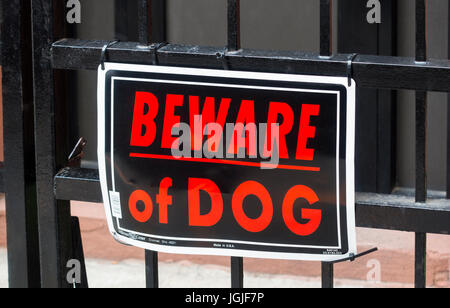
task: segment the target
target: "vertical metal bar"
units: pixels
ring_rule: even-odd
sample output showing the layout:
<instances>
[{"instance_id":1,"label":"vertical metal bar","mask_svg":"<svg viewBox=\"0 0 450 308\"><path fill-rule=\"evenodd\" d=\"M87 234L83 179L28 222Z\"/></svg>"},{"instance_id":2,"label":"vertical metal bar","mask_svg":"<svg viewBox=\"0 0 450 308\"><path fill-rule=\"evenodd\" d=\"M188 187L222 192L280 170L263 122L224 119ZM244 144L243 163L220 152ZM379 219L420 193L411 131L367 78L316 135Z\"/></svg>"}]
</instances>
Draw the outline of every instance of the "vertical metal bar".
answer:
<instances>
[{"instance_id":1,"label":"vertical metal bar","mask_svg":"<svg viewBox=\"0 0 450 308\"><path fill-rule=\"evenodd\" d=\"M150 251L146 250L145 252L145 256L146 278L146 287L149 288L158 288L159 286L158 264L158 253L153 251Z\"/></svg>"},{"instance_id":2,"label":"vertical metal bar","mask_svg":"<svg viewBox=\"0 0 450 308\"><path fill-rule=\"evenodd\" d=\"M334 286L334 263L322 262L321 271L322 269L322 288L333 288Z\"/></svg>"},{"instance_id":3,"label":"vertical metal bar","mask_svg":"<svg viewBox=\"0 0 450 308\"><path fill-rule=\"evenodd\" d=\"M320 55L325 57L331 56L332 52L332 0L320 0ZM322 262L321 266L322 276L322 288L333 288L334 284L334 264L326 262Z\"/></svg>"},{"instance_id":4,"label":"vertical metal bar","mask_svg":"<svg viewBox=\"0 0 450 308\"><path fill-rule=\"evenodd\" d=\"M427 196L426 158L426 142L427 114L427 93L422 91L416 91L416 202L426 202ZM426 10L427 0L416 0L416 60L421 62L426 61L427 57L426 22L427 24ZM426 239L427 235L423 233L417 233L415 236L415 284L416 288L426 288Z\"/></svg>"},{"instance_id":5,"label":"vertical metal bar","mask_svg":"<svg viewBox=\"0 0 450 308\"><path fill-rule=\"evenodd\" d=\"M427 110L427 93L422 91L416 91L416 202L426 202L427 196L427 186L426 163L426 142Z\"/></svg>"},{"instance_id":6,"label":"vertical metal bar","mask_svg":"<svg viewBox=\"0 0 450 308\"><path fill-rule=\"evenodd\" d=\"M244 279L243 262L243 258L241 257L231 257L231 288L236 289L240 288L241 290L244 286Z\"/></svg>"},{"instance_id":7,"label":"vertical metal bar","mask_svg":"<svg viewBox=\"0 0 450 308\"><path fill-rule=\"evenodd\" d=\"M139 10L140 6L146 7L144 3L136 1L122 0L115 0L115 37L122 41L137 41L146 46L150 43L155 42L166 42L166 0L151 0L151 12L147 9ZM135 18L135 16L139 16L139 11L142 15L143 23L140 23L139 18ZM150 18L151 24L151 29L148 27L148 18ZM142 25L142 31L138 29L139 25ZM139 32L141 33L142 39L139 38ZM148 34L144 34L147 30Z\"/></svg>"},{"instance_id":8,"label":"vertical metal bar","mask_svg":"<svg viewBox=\"0 0 450 308\"><path fill-rule=\"evenodd\" d=\"M332 53L332 0L320 0L320 56L330 56Z\"/></svg>"},{"instance_id":9,"label":"vertical metal bar","mask_svg":"<svg viewBox=\"0 0 450 308\"><path fill-rule=\"evenodd\" d=\"M152 40L152 22L151 18L152 14L152 0L138 0L138 36L139 42L143 45L148 45Z\"/></svg>"},{"instance_id":10,"label":"vertical metal bar","mask_svg":"<svg viewBox=\"0 0 450 308\"><path fill-rule=\"evenodd\" d=\"M131 26L129 21L130 7L132 3L133 5L135 1L119 0L115 0L114 8L115 12L115 38L122 41L138 41L137 34L138 31L133 31L135 32L132 38L130 40L130 34L133 32L130 30Z\"/></svg>"},{"instance_id":11,"label":"vertical metal bar","mask_svg":"<svg viewBox=\"0 0 450 308\"><path fill-rule=\"evenodd\" d=\"M228 51L235 51L241 49L240 30L240 0L228 0L228 12L227 16L228 24L228 32L227 43Z\"/></svg>"},{"instance_id":12,"label":"vertical metal bar","mask_svg":"<svg viewBox=\"0 0 450 308\"><path fill-rule=\"evenodd\" d=\"M31 24L31 6L28 1L10 0L1 2L2 22L1 36L2 46L2 54L3 110L5 154L5 170L4 174L6 198L6 214L7 230L9 287L16 288L40 287L39 257L39 242L37 218L36 191L34 184L35 178L34 143L33 110L33 94L31 56L31 36L29 31Z\"/></svg>"},{"instance_id":13,"label":"vertical metal bar","mask_svg":"<svg viewBox=\"0 0 450 308\"><path fill-rule=\"evenodd\" d=\"M152 22L152 42L165 42L167 39L166 31L167 27L166 22L167 24L166 18L167 4L167 0L152 0L152 16L151 14Z\"/></svg>"},{"instance_id":14,"label":"vertical metal bar","mask_svg":"<svg viewBox=\"0 0 450 308\"><path fill-rule=\"evenodd\" d=\"M33 40L33 65L35 116L36 185L37 191L38 213L40 246L41 268L41 287L71 287L66 278L66 264L72 257L72 245L70 203L66 201L56 201L53 191L54 176L59 168L65 164L64 160L67 155L67 136L65 135L64 124L67 120L62 107L65 101L62 95L61 79L55 78L51 63L51 43L61 37L65 29L64 14L64 3L56 0L32 0Z\"/></svg>"},{"instance_id":15,"label":"vertical metal bar","mask_svg":"<svg viewBox=\"0 0 450 308\"><path fill-rule=\"evenodd\" d=\"M396 132L397 92L394 90L377 90L377 116L378 120L377 127L377 137L376 182L376 192L381 193L390 194L395 186L396 180ZM397 55L397 0L381 0L381 10L382 22L378 26L378 39L377 54L385 56L393 56Z\"/></svg>"},{"instance_id":16,"label":"vertical metal bar","mask_svg":"<svg viewBox=\"0 0 450 308\"><path fill-rule=\"evenodd\" d=\"M138 13L138 32L139 42L143 45L149 45L149 43L153 42L152 27L152 5L154 0L139 0ZM158 288L159 284L158 269L158 253L153 251L146 250L145 253L146 281L147 288ZM160 22L164 21L165 24L165 18L157 20ZM161 7L165 9L165 5ZM161 13L165 15L165 11Z\"/></svg>"},{"instance_id":17,"label":"vertical metal bar","mask_svg":"<svg viewBox=\"0 0 450 308\"><path fill-rule=\"evenodd\" d=\"M450 200L450 94L448 94L447 99L448 100L447 105L447 155L447 170L446 177L446 198ZM450 2L449 0L449 4L450 6ZM449 40L450 42L450 38L449 36ZM449 57L450 59L450 54Z\"/></svg>"},{"instance_id":18,"label":"vertical metal bar","mask_svg":"<svg viewBox=\"0 0 450 308\"><path fill-rule=\"evenodd\" d=\"M72 217L71 225L72 231L72 240L73 254L73 258L80 262L80 269L81 273L80 277L81 281L75 284L76 288L89 288L88 281L85 261L82 241L81 230L79 221L78 217Z\"/></svg>"},{"instance_id":19,"label":"vertical metal bar","mask_svg":"<svg viewBox=\"0 0 450 308\"><path fill-rule=\"evenodd\" d=\"M227 47L228 51L236 51L241 49L240 28L240 0L228 0L227 13L227 22L228 26L227 31ZM243 288L244 271L243 270L243 257L231 257L231 288Z\"/></svg>"},{"instance_id":20,"label":"vertical metal bar","mask_svg":"<svg viewBox=\"0 0 450 308\"><path fill-rule=\"evenodd\" d=\"M427 237L427 233L416 233L415 238L415 288L426 288L426 257Z\"/></svg>"},{"instance_id":21,"label":"vertical metal bar","mask_svg":"<svg viewBox=\"0 0 450 308\"><path fill-rule=\"evenodd\" d=\"M416 0L416 61L426 61L427 55L427 37L426 32L427 26L426 27L427 20L426 13L427 0Z\"/></svg>"},{"instance_id":22,"label":"vertical metal bar","mask_svg":"<svg viewBox=\"0 0 450 308\"><path fill-rule=\"evenodd\" d=\"M447 199L450 199L450 93L446 96L448 97L447 110L447 168L446 187L446 195ZM448 23L448 57L450 60L450 19L449 17L447 21ZM448 15L450 18L450 1L448 1Z\"/></svg>"}]
</instances>

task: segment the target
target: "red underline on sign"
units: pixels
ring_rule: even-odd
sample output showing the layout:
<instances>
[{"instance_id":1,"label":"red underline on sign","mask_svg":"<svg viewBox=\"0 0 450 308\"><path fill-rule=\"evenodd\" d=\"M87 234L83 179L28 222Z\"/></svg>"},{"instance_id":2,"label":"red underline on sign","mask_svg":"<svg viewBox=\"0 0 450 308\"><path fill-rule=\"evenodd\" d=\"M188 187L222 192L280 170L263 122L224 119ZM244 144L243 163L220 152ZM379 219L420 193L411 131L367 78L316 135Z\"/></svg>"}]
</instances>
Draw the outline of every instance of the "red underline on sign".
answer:
<instances>
[{"instance_id":1,"label":"red underline on sign","mask_svg":"<svg viewBox=\"0 0 450 308\"><path fill-rule=\"evenodd\" d=\"M201 158L189 158L183 157L179 158L168 155L146 154L138 153L130 153L130 157L137 158L142 158L164 160L180 161L189 162L206 163L215 164L219 164L241 166L246 166L251 167L279 169L292 170L305 171L316 172L320 172L320 167L297 166L289 165L277 165L269 163L260 163L250 162L231 160L215 159Z\"/></svg>"}]
</instances>

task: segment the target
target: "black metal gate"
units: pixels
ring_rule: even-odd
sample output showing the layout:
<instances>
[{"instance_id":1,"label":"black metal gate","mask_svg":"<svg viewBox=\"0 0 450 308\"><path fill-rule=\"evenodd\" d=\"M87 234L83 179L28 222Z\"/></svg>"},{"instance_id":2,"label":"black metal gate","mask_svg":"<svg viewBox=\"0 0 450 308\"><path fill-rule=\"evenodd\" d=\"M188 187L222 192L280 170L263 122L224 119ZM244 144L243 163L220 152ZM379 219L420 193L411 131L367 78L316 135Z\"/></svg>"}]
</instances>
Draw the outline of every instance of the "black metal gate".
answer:
<instances>
[{"instance_id":1,"label":"black metal gate","mask_svg":"<svg viewBox=\"0 0 450 308\"><path fill-rule=\"evenodd\" d=\"M66 280L66 264L69 259L83 259L78 221L71 217L69 200L102 202L97 170L81 168L67 162L68 144L67 111L71 103L67 70L97 70L102 50L107 41L66 39L70 32L64 18L65 1L37 0L3 0L1 4L2 14L2 57L5 151L5 162L0 172L0 188L6 193L9 277L11 287L70 287ZM292 52L249 50L240 48L240 0L228 0L228 43L226 48L217 48L168 44L160 48L157 43L165 39L165 1L139 0L138 29L139 42L120 42L108 49L108 61L141 64L153 64L157 61L162 65L221 69L224 62L217 57L224 52L227 66L234 70L241 70L333 76L346 76L350 62L357 85L362 88L389 89L407 89L416 91L416 185L415 196L395 194L360 193L356 195L356 225L362 227L416 232L415 257L415 287L426 287L426 261L427 233L450 234L450 162L447 168L447 193L427 197L426 162L426 133L427 91L450 92L450 62L446 60L428 60L426 40L426 0L416 0L416 58L365 55L331 54L332 0L320 0L320 54L307 54L300 52ZM158 256L156 252L146 251L146 275L148 287L158 287ZM231 287L243 287L243 258L231 258ZM322 263L322 287L333 287L333 264ZM450 157L450 140L447 144L447 157Z\"/></svg>"}]
</instances>

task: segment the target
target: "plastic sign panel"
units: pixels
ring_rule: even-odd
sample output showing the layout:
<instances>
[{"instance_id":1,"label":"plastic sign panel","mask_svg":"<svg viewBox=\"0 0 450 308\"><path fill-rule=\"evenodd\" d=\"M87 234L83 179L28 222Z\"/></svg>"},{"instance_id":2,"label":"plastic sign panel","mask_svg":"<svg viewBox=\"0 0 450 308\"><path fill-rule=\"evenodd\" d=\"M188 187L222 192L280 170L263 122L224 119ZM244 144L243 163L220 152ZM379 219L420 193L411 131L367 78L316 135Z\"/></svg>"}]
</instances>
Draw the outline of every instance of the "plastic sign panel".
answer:
<instances>
[{"instance_id":1,"label":"plastic sign panel","mask_svg":"<svg viewBox=\"0 0 450 308\"><path fill-rule=\"evenodd\" d=\"M306 260L331 261L347 257L356 252L354 205L354 160L355 82L349 88L347 78L293 75L105 63L105 68L98 71L98 153L102 192L110 230L115 239L123 243L159 252Z\"/></svg>"}]
</instances>

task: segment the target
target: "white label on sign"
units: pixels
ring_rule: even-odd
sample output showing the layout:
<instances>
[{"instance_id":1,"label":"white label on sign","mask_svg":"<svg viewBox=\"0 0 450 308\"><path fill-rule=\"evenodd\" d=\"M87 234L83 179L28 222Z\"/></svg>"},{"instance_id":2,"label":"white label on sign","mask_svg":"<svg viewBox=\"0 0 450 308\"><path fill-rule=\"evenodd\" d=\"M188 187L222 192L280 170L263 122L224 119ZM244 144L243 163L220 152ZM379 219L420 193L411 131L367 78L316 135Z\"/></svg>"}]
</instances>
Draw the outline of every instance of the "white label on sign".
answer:
<instances>
[{"instance_id":1,"label":"white label on sign","mask_svg":"<svg viewBox=\"0 0 450 308\"><path fill-rule=\"evenodd\" d=\"M113 216L117 218L122 219L122 214L120 198L120 194L119 192L111 191L109 192L110 196L112 212Z\"/></svg>"}]
</instances>

